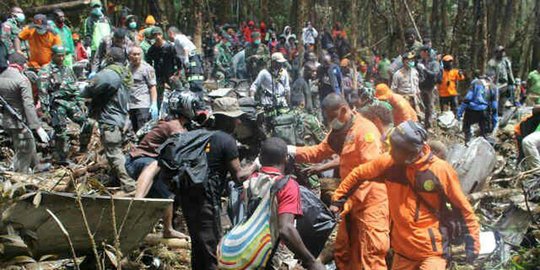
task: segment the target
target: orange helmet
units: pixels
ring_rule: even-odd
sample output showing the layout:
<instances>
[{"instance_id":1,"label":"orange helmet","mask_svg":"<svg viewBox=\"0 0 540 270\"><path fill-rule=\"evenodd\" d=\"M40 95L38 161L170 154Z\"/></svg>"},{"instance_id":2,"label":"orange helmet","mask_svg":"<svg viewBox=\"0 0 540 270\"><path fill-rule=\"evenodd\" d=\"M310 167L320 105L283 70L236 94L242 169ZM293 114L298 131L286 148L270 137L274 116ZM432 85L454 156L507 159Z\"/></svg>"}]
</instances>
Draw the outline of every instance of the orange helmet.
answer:
<instances>
[{"instance_id":1,"label":"orange helmet","mask_svg":"<svg viewBox=\"0 0 540 270\"><path fill-rule=\"evenodd\" d=\"M376 98L380 100L385 100L389 99L392 94L392 92L388 85L383 83L379 83L381 84L376 85L375 94Z\"/></svg>"},{"instance_id":2,"label":"orange helmet","mask_svg":"<svg viewBox=\"0 0 540 270\"><path fill-rule=\"evenodd\" d=\"M155 19L152 15L148 15L145 20L145 24L150 25L155 25L156 23Z\"/></svg>"},{"instance_id":3,"label":"orange helmet","mask_svg":"<svg viewBox=\"0 0 540 270\"><path fill-rule=\"evenodd\" d=\"M445 55L442 60L445 62L450 62L454 60L454 58L450 55Z\"/></svg>"},{"instance_id":4,"label":"orange helmet","mask_svg":"<svg viewBox=\"0 0 540 270\"><path fill-rule=\"evenodd\" d=\"M340 61L340 66L343 67L348 67L350 62L349 59L345 58Z\"/></svg>"}]
</instances>

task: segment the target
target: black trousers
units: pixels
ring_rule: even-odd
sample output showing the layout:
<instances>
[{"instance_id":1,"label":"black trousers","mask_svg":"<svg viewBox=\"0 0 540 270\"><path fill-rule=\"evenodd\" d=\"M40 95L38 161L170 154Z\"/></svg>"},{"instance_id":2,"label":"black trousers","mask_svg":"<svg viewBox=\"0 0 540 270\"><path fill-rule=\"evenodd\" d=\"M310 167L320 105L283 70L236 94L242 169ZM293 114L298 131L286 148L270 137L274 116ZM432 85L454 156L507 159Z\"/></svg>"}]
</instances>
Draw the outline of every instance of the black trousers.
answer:
<instances>
[{"instance_id":1,"label":"black trousers","mask_svg":"<svg viewBox=\"0 0 540 270\"><path fill-rule=\"evenodd\" d=\"M440 97L439 99L439 103L441 111L445 110L444 109L445 104L446 105L450 106L451 109L455 116L456 114L457 116L457 96L450 96L448 97Z\"/></svg>"},{"instance_id":2,"label":"black trousers","mask_svg":"<svg viewBox=\"0 0 540 270\"><path fill-rule=\"evenodd\" d=\"M424 106L424 111L425 115L424 120L424 124L425 128L431 128L431 120L433 112L433 106L434 108L433 101L433 92L434 88L430 88L428 89L421 89L421 96Z\"/></svg>"},{"instance_id":3,"label":"black trousers","mask_svg":"<svg viewBox=\"0 0 540 270\"><path fill-rule=\"evenodd\" d=\"M139 108L137 109L133 109L129 110L129 115L132 126L135 133L141 128L149 121L151 117L149 112L149 108Z\"/></svg>"},{"instance_id":4,"label":"black trousers","mask_svg":"<svg viewBox=\"0 0 540 270\"><path fill-rule=\"evenodd\" d=\"M212 270L217 269L217 261L216 252L217 246L221 237L221 230L219 222L219 213L216 213L215 209L204 187L199 185L192 187L183 189L179 192L180 196L182 210L184 215L192 242L191 266L193 270Z\"/></svg>"},{"instance_id":5,"label":"black trousers","mask_svg":"<svg viewBox=\"0 0 540 270\"><path fill-rule=\"evenodd\" d=\"M465 137L465 141L468 142L471 138L472 135L471 130L471 126L476 123L479 124L481 134L484 138L487 133L487 125L489 120L488 115L486 111L476 111L468 109L465 112L464 116L463 125L463 129Z\"/></svg>"}]
</instances>

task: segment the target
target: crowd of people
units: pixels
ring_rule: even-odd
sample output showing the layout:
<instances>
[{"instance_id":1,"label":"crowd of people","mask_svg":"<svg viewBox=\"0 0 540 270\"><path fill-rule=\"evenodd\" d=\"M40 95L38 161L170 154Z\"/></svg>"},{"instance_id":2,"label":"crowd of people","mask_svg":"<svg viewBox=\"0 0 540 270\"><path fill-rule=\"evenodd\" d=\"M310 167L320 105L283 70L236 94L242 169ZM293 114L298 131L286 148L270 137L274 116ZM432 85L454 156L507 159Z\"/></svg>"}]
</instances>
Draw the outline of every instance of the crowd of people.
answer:
<instances>
[{"instance_id":1,"label":"crowd of people","mask_svg":"<svg viewBox=\"0 0 540 270\"><path fill-rule=\"evenodd\" d=\"M32 173L51 167L44 159L50 151L52 166L71 166L74 149L84 155L97 126L104 154L123 195L137 197L175 198L176 202L163 214L164 238L187 238L174 228L175 204L181 206L192 244L192 269L218 269L216 250L223 234L220 219L220 198L227 192L227 178L240 185L266 174L276 181L291 173L287 168L288 156L298 163L308 164L303 172L309 175L320 175L333 170L341 180L327 205L342 219L337 228L333 258L338 269L386 269L389 249L393 249L392 269L445 269L448 256L448 237L440 211L447 203L459 211L465 230L464 240L467 261L473 263L479 252L479 224L472 208L461 190L456 172L444 159L444 149L428 143L437 115L451 114L461 122L466 143L472 139L471 125L479 124L480 136L488 137L497 127L499 117L510 107L538 103L540 94L540 65L524 81L514 78L511 63L502 46L498 45L484 75L475 70L471 79L459 68L455 56L439 53L427 38L419 42L415 30L406 30L404 50L391 59L375 50L360 57L349 42L346 32L340 23L317 30L314 24L306 21L299 38L290 26L279 27L272 21L216 25L205 34L201 46L197 47L190 37L174 26L165 27L149 14L142 27L137 16L126 14L113 26L100 0L91 0L89 14L78 32L69 26L63 11L35 15L28 25L23 9L14 6L1 24L0 65L1 127L11 140L14 153L12 171ZM276 268L285 263L292 267L290 260L276 260L291 252L306 269L325 269L321 260L307 249L294 226L295 219L302 216L299 184L294 177L276 195L280 245L288 248L277 251L272 264ZM194 132L197 140L204 141L208 173L200 183L185 183L176 179L162 154L164 143L179 135ZM265 114L264 129L271 137L257 143L259 157L246 163L238 146L239 130L248 115L240 100L248 98ZM540 167L539 138L540 111L535 107L533 115L516 127L521 153ZM286 145L291 139L272 131L276 116L291 113L301 118L301 130L311 130L315 139L310 143ZM205 82L214 81L219 85L228 85L236 80L246 80L249 85L243 94L210 98ZM67 126L72 123L78 125L78 144L73 145ZM458 84L471 81L464 96L459 94ZM123 150L126 143L133 144L128 153Z\"/></svg>"}]
</instances>

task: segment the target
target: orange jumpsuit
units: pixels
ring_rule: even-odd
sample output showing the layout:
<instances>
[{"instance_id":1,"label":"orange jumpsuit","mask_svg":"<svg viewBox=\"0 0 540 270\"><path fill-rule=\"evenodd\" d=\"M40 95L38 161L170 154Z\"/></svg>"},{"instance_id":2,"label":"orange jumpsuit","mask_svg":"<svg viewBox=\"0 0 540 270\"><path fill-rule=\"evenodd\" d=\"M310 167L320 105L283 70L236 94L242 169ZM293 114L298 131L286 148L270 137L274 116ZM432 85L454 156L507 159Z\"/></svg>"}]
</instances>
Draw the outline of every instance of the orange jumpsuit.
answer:
<instances>
[{"instance_id":1,"label":"orange jumpsuit","mask_svg":"<svg viewBox=\"0 0 540 270\"><path fill-rule=\"evenodd\" d=\"M416 112L410 104L404 97L400 95L395 93L391 93L387 101L391 104L393 114L394 126L397 126L402 123L410 120L418 122L418 118Z\"/></svg>"},{"instance_id":2,"label":"orange jumpsuit","mask_svg":"<svg viewBox=\"0 0 540 270\"><path fill-rule=\"evenodd\" d=\"M22 40L28 40L29 44L29 49L30 53L29 60L29 66L35 68L39 68L51 62L52 58L52 47L56 45L62 45L61 38L56 34L51 31L47 31L47 33L43 35L40 35L37 33L35 28L25 27L19 34L19 38Z\"/></svg>"},{"instance_id":3,"label":"orange jumpsuit","mask_svg":"<svg viewBox=\"0 0 540 270\"><path fill-rule=\"evenodd\" d=\"M345 205L344 215L346 220L339 223L334 256L337 267L342 270L375 269L387 269L385 259L386 254L389 247L389 226L388 201L385 183L373 182L365 182L350 196ZM350 173L352 169L358 165L378 157L381 153L381 136L375 125L355 112L353 126L348 130L340 156L340 174L342 179ZM302 162L319 163L335 154L329 143L329 136L323 142L315 146L297 148L296 160Z\"/></svg>"},{"instance_id":4,"label":"orange jumpsuit","mask_svg":"<svg viewBox=\"0 0 540 270\"><path fill-rule=\"evenodd\" d=\"M441 204L441 199L438 192L440 187L454 207L459 208L465 221L469 235L465 240L472 252L477 255L479 251L479 224L472 208L462 191L457 174L450 164L432 155L429 146L424 146L423 150L424 156L414 163L405 167L394 166L394 162L389 154L384 154L377 159L357 167L343 180L333 196L333 201L337 201L341 198L361 179L386 179L390 209L390 216L392 221L391 242L396 255L391 269L406 270L426 269L435 270L444 270L446 265L443 255L447 250L443 250L443 240L439 228L439 221L434 214L428 210L426 206L419 202L409 185L415 185L418 192L433 208Z\"/></svg>"}]
</instances>

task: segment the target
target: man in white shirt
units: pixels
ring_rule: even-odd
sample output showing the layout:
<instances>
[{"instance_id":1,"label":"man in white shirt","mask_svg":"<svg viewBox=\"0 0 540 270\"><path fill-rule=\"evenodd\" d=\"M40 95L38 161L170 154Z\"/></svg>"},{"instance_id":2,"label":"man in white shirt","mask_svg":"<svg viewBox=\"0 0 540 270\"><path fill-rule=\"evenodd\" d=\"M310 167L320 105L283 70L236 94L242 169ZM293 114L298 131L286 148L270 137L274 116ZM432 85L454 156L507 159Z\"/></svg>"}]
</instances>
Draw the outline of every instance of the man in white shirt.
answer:
<instances>
[{"instance_id":1,"label":"man in white shirt","mask_svg":"<svg viewBox=\"0 0 540 270\"><path fill-rule=\"evenodd\" d=\"M290 79L284 65L287 61L284 57L282 53L277 52L271 55L271 70L265 69L261 70L257 76L256 80L252 84L250 88L250 96L255 96L255 99L262 105L266 107L287 107L290 94Z\"/></svg>"},{"instance_id":2,"label":"man in white shirt","mask_svg":"<svg viewBox=\"0 0 540 270\"><path fill-rule=\"evenodd\" d=\"M175 49L178 56L181 60L186 72L187 79L190 85L190 90L198 95L202 97L203 91L202 83L204 80L204 69L203 69L201 56L198 49L195 45L186 35L182 34L178 28L172 26L168 28L168 32L169 40L174 43Z\"/></svg>"},{"instance_id":3,"label":"man in white shirt","mask_svg":"<svg viewBox=\"0 0 540 270\"><path fill-rule=\"evenodd\" d=\"M305 47L306 48L311 47L309 46L314 46L316 42L316 38L318 37L318 33L316 29L312 26L311 22L307 22L306 26L302 31L302 40Z\"/></svg>"}]
</instances>

